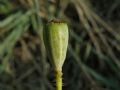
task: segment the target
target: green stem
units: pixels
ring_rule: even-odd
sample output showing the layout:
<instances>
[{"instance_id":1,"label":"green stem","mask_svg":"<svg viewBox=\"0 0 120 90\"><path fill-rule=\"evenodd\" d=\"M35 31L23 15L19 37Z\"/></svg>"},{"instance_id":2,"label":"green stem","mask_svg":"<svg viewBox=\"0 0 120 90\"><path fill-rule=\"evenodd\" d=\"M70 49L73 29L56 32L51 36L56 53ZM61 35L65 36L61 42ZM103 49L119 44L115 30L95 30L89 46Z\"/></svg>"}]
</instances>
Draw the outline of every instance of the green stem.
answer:
<instances>
[{"instance_id":1,"label":"green stem","mask_svg":"<svg viewBox=\"0 0 120 90\"><path fill-rule=\"evenodd\" d=\"M56 90L62 90L62 72L57 70L56 73Z\"/></svg>"}]
</instances>

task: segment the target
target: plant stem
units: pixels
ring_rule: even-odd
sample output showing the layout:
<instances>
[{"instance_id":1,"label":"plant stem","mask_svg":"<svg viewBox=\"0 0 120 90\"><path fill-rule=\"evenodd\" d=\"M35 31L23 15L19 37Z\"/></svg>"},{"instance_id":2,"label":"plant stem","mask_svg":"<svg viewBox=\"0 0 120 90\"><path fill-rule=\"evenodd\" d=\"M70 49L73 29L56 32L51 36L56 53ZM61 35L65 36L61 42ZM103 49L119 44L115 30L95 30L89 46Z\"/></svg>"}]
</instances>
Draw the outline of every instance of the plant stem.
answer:
<instances>
[{"instance_id":1,"label":"plant stem","mask_svg":"<svg viewBox=\"0 0 120 90\"><path fill-rule=\"evenodd\" d=\"M62 71L56 70L56 90L62 90Z\"/></svg>"}]
</instances>

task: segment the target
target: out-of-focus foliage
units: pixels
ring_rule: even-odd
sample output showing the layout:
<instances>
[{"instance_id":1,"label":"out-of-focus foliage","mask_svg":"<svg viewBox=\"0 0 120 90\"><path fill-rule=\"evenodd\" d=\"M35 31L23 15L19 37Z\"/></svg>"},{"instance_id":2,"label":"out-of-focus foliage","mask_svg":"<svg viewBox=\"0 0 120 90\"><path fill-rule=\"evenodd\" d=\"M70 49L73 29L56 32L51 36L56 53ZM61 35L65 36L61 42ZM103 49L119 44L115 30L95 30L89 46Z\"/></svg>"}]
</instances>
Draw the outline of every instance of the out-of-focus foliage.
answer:
<instances>
[{"instance_id":1,"label":"out-of-focus foliage","mask_svg":"<svg viewBox=\"0 0 120 90\"><path fill-rule=\"evenodd\" d=\"M54 76L54 72L48 59L44 46L42 36L43 27L46 22L54 18L59 18L64 20L68 23L69 27L70 37L67 57L65 63L63 67L63 90L120 90L120 55L119 57L120 51L120 0L0 0L0 90L54 90L55 84Z\"/></svg>"}]
</instances>

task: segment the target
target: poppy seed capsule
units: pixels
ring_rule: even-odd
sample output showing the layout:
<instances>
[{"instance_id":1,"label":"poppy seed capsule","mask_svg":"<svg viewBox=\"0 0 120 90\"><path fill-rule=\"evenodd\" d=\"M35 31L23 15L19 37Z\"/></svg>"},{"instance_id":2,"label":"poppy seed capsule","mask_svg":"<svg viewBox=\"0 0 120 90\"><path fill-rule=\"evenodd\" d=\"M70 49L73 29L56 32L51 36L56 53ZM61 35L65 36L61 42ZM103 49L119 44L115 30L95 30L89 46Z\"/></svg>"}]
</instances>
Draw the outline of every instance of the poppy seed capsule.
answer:
<instances>
[{"instance_id":1,"label":"poppy seed capsule","mask_svg":"<svg viewBox=\"0 0 120 90\"><path fill-rule=\"evenodd\" d=\"M62 69L62 67L66 57L67 48L68 44L68 38L69 36L68 31L68 27L66 23L58 21L59 20L53 20L49 22L45 27L43 33L44 45L45 43L46 50L50 59L50 60L52 63L55 69L56 70L61 71Z\"/></svg>"}]
</instances>

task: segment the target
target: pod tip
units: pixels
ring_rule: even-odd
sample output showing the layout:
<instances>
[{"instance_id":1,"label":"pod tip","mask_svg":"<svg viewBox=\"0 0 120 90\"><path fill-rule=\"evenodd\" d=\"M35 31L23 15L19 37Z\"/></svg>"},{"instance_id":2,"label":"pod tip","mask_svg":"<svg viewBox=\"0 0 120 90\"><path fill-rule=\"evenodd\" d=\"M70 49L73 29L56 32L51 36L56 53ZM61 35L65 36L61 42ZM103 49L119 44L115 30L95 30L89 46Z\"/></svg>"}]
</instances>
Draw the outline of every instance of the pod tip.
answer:
<instances>
[{"instance_id":1,"label":"pod tip","mask_svg":"<svg viewBox=\"0 0 120 90\"><path fill-rule=\"evenodd\" d=\"M48 24L53 23L65 23L65 21L58 19L53 19L49 21L48 20Z\"/></svg>"}]
</instances>

